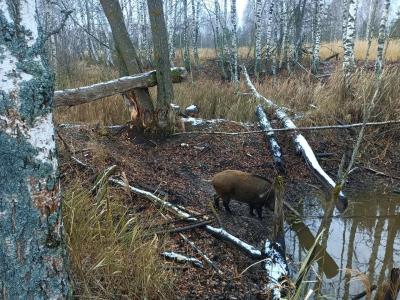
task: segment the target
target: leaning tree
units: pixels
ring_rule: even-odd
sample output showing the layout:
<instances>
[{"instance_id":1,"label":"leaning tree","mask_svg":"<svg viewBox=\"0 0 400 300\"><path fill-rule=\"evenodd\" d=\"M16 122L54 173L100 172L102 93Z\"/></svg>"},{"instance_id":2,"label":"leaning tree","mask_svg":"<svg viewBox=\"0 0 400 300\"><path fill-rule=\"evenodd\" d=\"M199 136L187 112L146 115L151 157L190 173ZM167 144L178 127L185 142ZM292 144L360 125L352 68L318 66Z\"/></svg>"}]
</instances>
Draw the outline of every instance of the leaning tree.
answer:
<instances>
[{"instance_id":1,"label":"leaning tree","mask_svg":"<svg viewBox=\"0 0 400 300\"><path fill-rule=\"evenodd\" d=\"M58 299L67 298L70 292L68 275L66 270L65 245L62 238L63 232L57 157L52 116L52 103L54 78L47 61L43 56L45 42L49 39L51 33L42 31L37 18L35 0L9 0L0 2L0 177L0 286L2 299Z\"/></svg>"}]
</instances>

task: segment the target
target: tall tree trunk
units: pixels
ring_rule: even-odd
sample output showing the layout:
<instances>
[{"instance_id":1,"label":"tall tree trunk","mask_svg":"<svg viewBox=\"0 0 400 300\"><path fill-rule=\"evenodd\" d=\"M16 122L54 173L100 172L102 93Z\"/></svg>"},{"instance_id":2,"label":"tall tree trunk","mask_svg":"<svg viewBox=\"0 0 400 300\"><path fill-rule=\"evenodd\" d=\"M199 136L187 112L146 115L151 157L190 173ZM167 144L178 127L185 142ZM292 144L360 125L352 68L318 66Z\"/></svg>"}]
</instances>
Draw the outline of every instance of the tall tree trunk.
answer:
<instances>
[{"instance_id":1,"label":"tall tree trunk","mask_svg":"<svg viewBox=\"0 0 400 300\"><path fill-rule=\"evenodd\" d=\"M231 36L232 42L232 70L231 79L236 85L238 82L238 59L237 38L237 21L236 4L236 0L231 0L231 14L232 34L232 38Z\"/></svg>"},{"instance_id":2,"label":"tall tree trunk","mask_svg":"<svg viewBox=\"0 0 400 300\"><path fill-rule=\"evenodd\" d=\"M120 62L120 75L131 75L143 72L142 66L132 42L129 37L124 21L122 11L118 0L100 0L102 6L111 28L115 45ZM130 92L124 94L124 99L128 102L131 113L131 118L141 130L153 126L154 108L149 92L147 88L138 88Z\"/></svg>"},{"instance_id":3,"label":"tall tree trunk","mask_svg":"<svg viewBox=\"0 0 400 300\"><path fill-rule=\"evenodd\" d=\"M184 65L187 71L190 71L191 69L190 59L189 44L189 28L187 0L183 0L184 20L184 38L183 36L184 42Z\"/></svg>"},{"instance_id":4,"label":"tall tree trunk","mask_svg":"<svg viewBox=\"0 0 400 300\"><path fill-rule=\"evenodd\" d=\"M173 20L169 15L176 11L173 6L173 0L166 0L165 3L166 8L165 15L167 28L168 38L168 45L169 57L170 65L174 67L174 60L173 62L174 56L174 43L173 45L174 37L173 39L174 33L174 28L175 16Z\"/></svg>"},{"instance_id":5,"label":"tall tree trunk","mask_svg":"<svg viewBox=\"0 0 400 300\"><path fill-rule=\"evenodd\" d=\"M296 5L294 15L294 27L295 25L293 43L294 43L293 48L294 48L293 55L293 62L296 63L301 60L302 54L303 31L303 21L304 17L305 7L307 0L299 0L299 3Z\"/></svg>"},{"instance_id":6,"label":"tall tree trunk","mask_svg":"<svg viewBox=\"0 0 400 300\"><path fill-rule=\"evenodd\" d=\"M258 81L260 79L261 63L262 56L261 51L261 11L262 9L261 0L256 0L255 15L255 74Z\"/></svg>"},{"instance_id":7,"label":"tall tree trunk","mask_svg":"<svg viewBox=\"0 0 400 300\"><path fill-rule=\"evenodd\" d=\"M199 15L199 10L200 6L199 3L201 3L197 0L192 0L192 9L193 23L193 27L192 34L193 34L192 38L193 48L193 54L194 58L195 66L199 66L199 54L198 49L199 29L199 19L198 21Z\"/></svg>"},{"instance_id":8,"label":"tall tree trunk","mask_svg":"<svg viewBox=\"0 0 400 300\"><path fill-rule=\"evenodd\" d=\"M267 69L270 73L272 70L271 56L272 40L272 33L273 19L274 5L274 1L271 1L270 6L268 12L267 26L266 39L266 63Z\"/></svg>"},{"instance_id":9,"label":"tall tree trunk","mask_svg":"<svg viewBox=\"0 0 400 300\"><path fill-rule=\"evenodd\" d=\"M370 51L372 36L372 24L373 24L372 20L375 19L375 15L377 6L379 0L370 0L368 16L366 33L367 47L365 59L365 65L369 64L368 63Z\"/></svg>"},{"instance_id":10,"label":"tall tree trunk","mask_svg":"<svg viewBox=\"0 0 400 300\"><path fill-rule=\"evenodd\" d=\"M321 17L323 5L323 1L321 0L314 0L314 32L313 36L314 36L312 55L312 73L317 75L319 63L320 41L321 43Z\"/></svg>"},{"instance_id":11,"label":"tall tree trunk","mask_svg":"<svg viewBox=\"0 0 400 300\"><path fill-rule=\"evenodd\" d=\"M386 25L388 17L390 4L390 0L385 0L384 5L383 12L379 28L378 42L377 55L375 65L375 72L378 77L382 73L383 65L384 51L384 47L386 39Z\"/></svg>"},{"instance_id":12,"label":"tall tree trunk","mask_svg":"<svg viewBox=\"0 0 400 300\"><path fill-rule=\"evenodd\" d=\"M0 22L2 29L0 44L0 179L0 283L2 299L63 299L69 297L71 292L66 265L66 254L63 236L63 225L61 213L61 194L59 188L58 164L52 115L52 104L54 77L45 58L39 56L45 52L44 47L45 38L38 29L39 25L36 16L36 0L10 0L0 4Z\"/></svg>"},{"instance_id":13,"label":"tall tree trunk","mask_svg":"<svg viewBox=\"0 0 400 300\"><path fill-rule=\"evenodd\" d=\"M355 62L354 61L354 50L355 28L355 21L357 10L357 0L347 0L348 2L347 20L347 24L345 32L345 37L343 41L344 48L343 67L346 78L348 78L352 73L354 69Z\"/></svg>"},{"instance_id":14,"label":"tall tree trunk","mask_svg":"<svg viewBox=\"0 0 400 300\"><path fill-rule=\"evenodd\" d=\"M168 35L165 22L163 8L163 4L162 0L147 0L154 48L154 62L156 67L157 87L157 101L155 107L155 116L158 126L164 133L168 133L172 131L174 122L174 116L170 105L173 98L173 89L171 75L170 76L171 66L169 61L168 40Z\"/></svg>"}]
</instances>

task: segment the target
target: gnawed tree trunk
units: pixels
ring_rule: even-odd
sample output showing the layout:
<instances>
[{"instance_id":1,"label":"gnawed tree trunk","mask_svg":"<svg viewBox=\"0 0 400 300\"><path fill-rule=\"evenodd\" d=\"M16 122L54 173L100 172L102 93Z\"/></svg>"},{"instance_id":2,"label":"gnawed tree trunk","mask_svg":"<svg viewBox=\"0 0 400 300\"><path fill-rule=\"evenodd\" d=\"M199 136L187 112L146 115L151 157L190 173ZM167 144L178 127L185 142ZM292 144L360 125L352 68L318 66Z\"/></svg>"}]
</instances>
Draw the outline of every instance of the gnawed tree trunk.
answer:
<instances>
[{"instance_id":1,"label":"gnawed tree trunk","mask_svg":"<svg viewBox=\"0 0 400 300\"><path fill-rule=\"evenodd\" d=\"M143 73L132 76L127 76L109 81L78 88L55 91L54 96L54 104L56 107L63 106L73 106L94 101L103 98L117 94L127 92L135 88L145 88L157 85L158 81L156 71L151 71L149 72ZM187 76L186 70L182 67L178 68L171 68L170 73L170 77L173 83L183 82Z\"/></svg>"},{"instance_id":2,"label":"gnawed tree trunk","mask_svg":"<svg viewBox=\"0 0 400 300\"><path fill-rule=\"evenodd\" d=\"M59 188L58 165L52 117L52 100L54 76L48 69L46 59L39 56L44 53L45 36L39 30L36 15L36 2L32 0L11 0L0 4L0 22L1 26L0 49L0 210L0 283L2 299L64 299L70 296L70 286L66 266L66 253L63 238L63 224L61 214L61 196Z\"/></svg>"},{"instance_id":3,"label":"gnawed tree trunk","mask_svg":"<svg viewBox=\"0 0 400 300\"><path fill-rule=\"evenodd\" d=\"M383 12L381 20L379 29L378 42L377 55L375 65L375 72L377 76L380 76L382 72L383 66L384 47L386 38L386 25L388 17L390 4L390 0L385 0L384 5Z\"/></svg>"},{"instance_id":4,"label":"gnawed tree trunk","mask_svg":"<svg viewBox=\"0 0 400 300\"><path fill-rule=\"evenodd\" d=\"M143 71L141 63L132 42L129 37L124 21L122 11L118 0L100 0L102 7L111 27L115 45L120 63L120 74L123 76L137 74ZM153 126L154 108L149 92L147 88L136 88L132 91L130 91L123 94L124 98L128 104L131 114L131 119L139 129L146 129Z\"/></svg>"},{"instance_id":5,"label":"gnawed tree trunk","mask_svg":"<svg viewBox=\"0 0 400 300\"><path fill-rule=\"evenodd\" d=\"M296 148L296 153L301 153L307 164L312 173L321 181L323 185L332 191L332 190L336 188L336 184L330 177L322 168L319 164L317 159L306 139L305 139L303 135L297 132L294 132L293 137L293 141ZM247 87L256 99L263 103L269 108L273 110L276 117L281 121L285 128L289 128L295 130L297 127L292 121L283 109L271 101L272 100L267 99L258 93L251 81L245 67L242 66L243 75L245 79L245 83ZM347 199L342 191L340 191L339 196L335 203L338 210L342 213L347 207Z\"/></svg>"},{"instance_id":6,"label":"gnawed tree trunk","mask_svg":"<svg viewBox=\"0 0 400 300\"><path fill-rule=\"evenodd\" d=\"M173 131L174 121L174 115L170 105L174 97L173 91L172 80L170 72L171 66L169 61L168 42L168 35L165 22L163 8L163 4L162 0L147 0L148 7L151 26L154 49L154 62L156 67L157 87L157 99L155 107L155 121L157 122L157 126L165 133L169 133Z\"/></svg>"}]
</instances>

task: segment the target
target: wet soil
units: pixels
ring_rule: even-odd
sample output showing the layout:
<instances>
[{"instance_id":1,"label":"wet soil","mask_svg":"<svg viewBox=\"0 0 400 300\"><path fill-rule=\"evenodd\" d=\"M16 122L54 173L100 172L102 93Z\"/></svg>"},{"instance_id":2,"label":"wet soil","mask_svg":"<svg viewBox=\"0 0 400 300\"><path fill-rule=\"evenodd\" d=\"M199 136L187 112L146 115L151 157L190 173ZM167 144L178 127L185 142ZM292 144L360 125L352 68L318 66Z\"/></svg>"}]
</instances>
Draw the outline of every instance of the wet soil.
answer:
<instances>
[{"instance_id":1,"label":"wet soil","mask_svg":"<svg viewBox=\"0 0 400 300\"><path fill-rule=\"evenodd\" d=\"M161 140L154 140L139 144L126 132L117 135L103 128L92 129L85 126L77 128L59 128L60 134L74 156L93 167L96 173L113 164L117 165L119 174L124 172L131 185L153 192L173 203L181 205L193 211L214 218L210 203L214 192L210 183L206 181L214 174L226 169L236 169L262 175L272 180L276 175L268 146L262 134L225 135L199 134L184 134ZM268 292L265 288L266 277L259 264L240 275L242 271L255 262L233 247L210 236L201 229L196 229L186 233L187 237L209 256L225 274L220 278L212 268L196 269L190 266L176 269L177 299L264 299L268 297ZM349 179L348 186L357 186L368 185L366 179L381 180L394 190L400 182L385 176L377 175L365 167L399 177L400 163L397 153L400 148L398 140L385 138L381 140L375 131L368 131L364 149L358 159L358 164ZM292 145L290 134L280 133L277 138L281 146L286 169L285 179L285 200L291 203L300 210L304 197L314 190L322 187L312 176L301 158L296 154ZM262 220L249 215L247 205L232 201L230 206L235 215L230 215L223 208L217 212L221 223L226 230L243 240L261 249L263 241L271 235L272 214L264 209ZM317 155L321 153L320 164L336 181L336 175L342 155L348 149L354 138L351 134L332 131L305 133L306 138ZM157 209L146 199L134 195L128 200L133 210L139 213L147 213L149 217L160 218ZM165 250L173 250L179 253L201 259L177 234L172 234ZM212 125L212 130L218 131L235 132L253 130L257 129L255 125L245 126L235 123L225 122ZM72 172L80 172L71 160L71 154L66 151L60 140L62 173ZM186 131L197 130L210 131L209 125L201 127L187 126ZM214 221L214 226L219 226L218 222Z\"/></svg>"}]
</instances>

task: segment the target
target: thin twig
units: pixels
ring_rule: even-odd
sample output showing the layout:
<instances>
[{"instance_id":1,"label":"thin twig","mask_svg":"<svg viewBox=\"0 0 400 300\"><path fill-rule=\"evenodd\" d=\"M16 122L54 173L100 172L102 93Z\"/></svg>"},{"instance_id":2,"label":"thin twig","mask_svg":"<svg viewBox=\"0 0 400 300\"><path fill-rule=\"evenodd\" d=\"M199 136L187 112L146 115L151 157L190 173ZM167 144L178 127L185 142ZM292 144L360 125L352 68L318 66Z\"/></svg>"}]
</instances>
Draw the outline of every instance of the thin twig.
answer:
<instances>
[{"instance_id":1,"label":"thin twig","mask_svg":"<svg viewBox=\"0 0 400 300\"><path fill-rule=\"evenodd\" d=\"M342 125L327 125L306 127L286 128L275 128L268 130L259 130L240 132L232 132L210 131L192 131L175 133L172 135L198 134L205 134L228 135L236 135L255 134L267 132L280 132L303 131L323 130L340 129L346 129L365 126L380 126L392 124L400 124L400 120L392 120L390 121L373 122L363 123L357 123Z\"/></svg>"}]
</instances>

